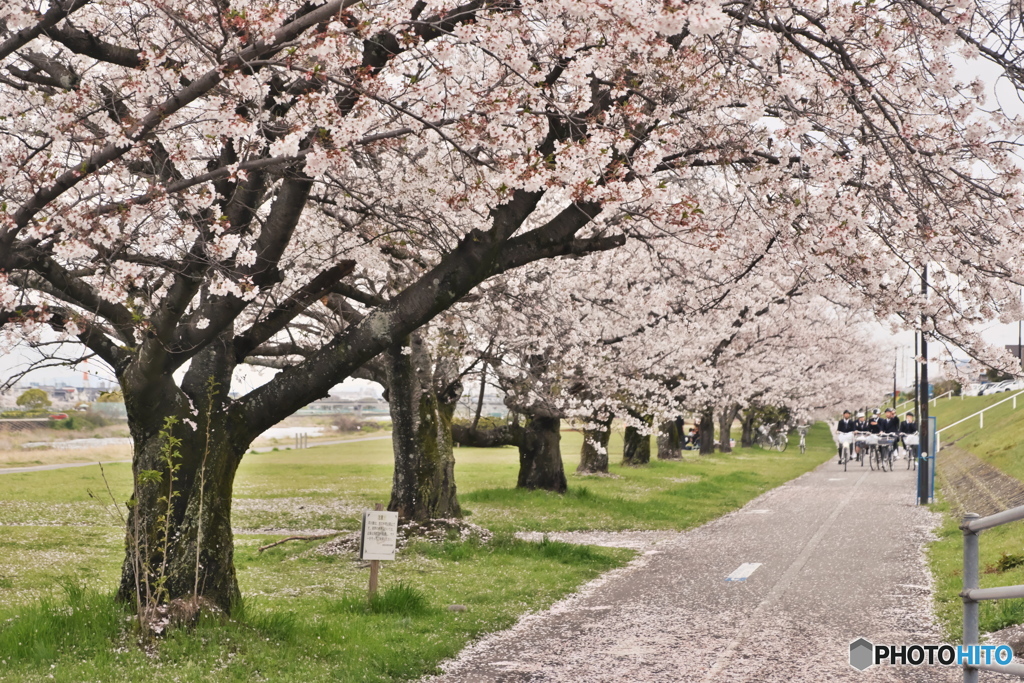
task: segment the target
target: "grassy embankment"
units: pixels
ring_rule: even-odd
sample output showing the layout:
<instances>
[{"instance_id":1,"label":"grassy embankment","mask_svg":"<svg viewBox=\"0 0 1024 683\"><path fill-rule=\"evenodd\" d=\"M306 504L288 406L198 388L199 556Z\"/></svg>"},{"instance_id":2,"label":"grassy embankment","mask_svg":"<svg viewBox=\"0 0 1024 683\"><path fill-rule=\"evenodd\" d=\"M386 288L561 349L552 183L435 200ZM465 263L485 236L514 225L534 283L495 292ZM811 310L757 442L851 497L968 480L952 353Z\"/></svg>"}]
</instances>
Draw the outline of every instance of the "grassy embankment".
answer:
<instances>
[{"instance_id":1,"label":"grassy embankment","mask_svg":"<svg viewBox=\"0 0 1024 683\"><path fill-rule=\"evenodd\" d=\"M973 419L944 431L941 436L941 443L964 449L1007 474L1024 481L1024 395L1018 399L1018 409L1014 410L1010 401L994 408L985 413L984 429L980 429L978 419ZM936 609L939 620L948 639L958 643L962 633L962 602L958 594L962 589L962 533L958 528L960 521L939 490L939 501L932 507L943 514L943 523L937 532L939 539L929 546L929 560L936 583ZM1016 523L985 531L980 540L981 587L1024 584L1024 523ZM1010 396L1003 393L991 396L941 399L930 413L937 418L940 429ZM981 629L983 633L998 630L1007 626L1024 622L1024 600L981 602Z\"/></svg>"},{"instance_id":2,"label":"grassy embankment","mask_svg":"<svg viewBox=\"0 0 1024 683\"><path fill-rule=\"evenodd\" d=\"M375 502L386 502L391 478L390 443L385 440L248 455L239 471L235 489L236 561L245 604L235 620L207 619L195 630L174 632L148 654L136 645L125 614L110 602L123 552L123 527L109 505L105 484L96 466L0 476L0 681L36 681L51 675L58 681L320 681L380 681L410 679L432 671L477 635L510 626L522 613L543 609L597 575L630 560L631 550L516 541L513 531L684 529L699 525L808 470L832 456L833 446L824 424L811 432L806 456L794 447L782 454L754 449L678 462L655 462L644 468L611 467L614 477L570 477L570 492L564 496L513 489L519 460L515 449L461 449L457 452L460 499L471 520L496 532L494 541L412 545L382 569L383 600L371 608L365 601L366 568L350 556L321 556L306 543L289 543L259 554L258 547L294 531L356 528L358 511ZM129 464L106 465L106 475L116 500L127 499L130 486ZM563 434L567 472L575 469L580 434ZM612 440L612 462L621 458L621 437ZM465 605L465 612L447 610L451 604Z\"/></svg>"}]
</instances>

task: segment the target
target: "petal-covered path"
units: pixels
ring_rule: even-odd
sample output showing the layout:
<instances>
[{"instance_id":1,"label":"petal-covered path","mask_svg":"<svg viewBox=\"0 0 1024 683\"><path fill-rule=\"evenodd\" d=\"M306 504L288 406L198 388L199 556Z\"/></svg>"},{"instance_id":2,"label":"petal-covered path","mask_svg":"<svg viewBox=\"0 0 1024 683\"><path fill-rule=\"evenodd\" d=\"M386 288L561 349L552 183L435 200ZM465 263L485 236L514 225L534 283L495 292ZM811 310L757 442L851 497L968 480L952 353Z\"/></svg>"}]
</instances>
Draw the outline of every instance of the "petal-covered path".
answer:
<instances>
[{"instance_id":1,"label":"petal-covered path","mask_svg":"<svg viewBox=\"0 0 1024 683\"><path fill-rule=\"evenodd\" d=\"M429 679L435 683L555 681L618 682L754 682L817 683L828 680L873 683L884 681L941 682L963 680L955 667L873 667L862 673L848 664L849 643L861 636L875 643L938 643L940 635L932 619L930 581L922 550L938 520L936 515L914 504L915 471L876 472L857 466L846 473L833 461L759 497L740 510L658 544L627 567L608 574L545 613L529 616L511 629L485 638L445 665L445 675ZM757 564L744 581L726 581L733 574ZM985 680L1006 680L1002 676L983 674Z\"/></svg>"}]
</instances>

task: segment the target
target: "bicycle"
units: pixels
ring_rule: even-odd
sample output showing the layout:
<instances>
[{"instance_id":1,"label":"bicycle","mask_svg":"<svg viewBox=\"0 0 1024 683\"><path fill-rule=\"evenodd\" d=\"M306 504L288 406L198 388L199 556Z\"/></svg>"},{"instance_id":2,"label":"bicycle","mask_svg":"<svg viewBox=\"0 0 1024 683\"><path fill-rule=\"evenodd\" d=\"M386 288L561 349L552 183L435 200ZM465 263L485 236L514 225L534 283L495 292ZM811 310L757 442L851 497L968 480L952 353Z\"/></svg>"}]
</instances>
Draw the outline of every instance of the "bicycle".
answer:
<instances>
[{"instance_id":1,"label":"bicycle","mask_svg":"<svg viewBox=\"0 0 1024 683\"><path fill-rule=\"evenodd\" d=\"M914 433L905 434L903 438L905 457L907 461L907 470L916 470L917 458L917 447L919 443L919 435Z\"/></svg>"},{"instance_id":2,"label":"bicycle","mask_svg":"<svg viewBox=\"0 0 1024 683\"><path fill-rule=\"evenodd\" d=\"M809 427L808 425L803 425L796 428L800 436L799 447L801 455L806 453L806 435L808 431Z\"/></svg>"},{"instance_id":3,"label":"bicycle","mask_svg":"<svg viewBox=\"0 0 1024 683\"><path fill-rule=\"evenodd\" d=\"M862 468L867 460L868 462L871 449L869 439L872 435L868 432L858 431L854 433L854 444L853 448L855 453L855 458L860 464Z\"/></svg>"},{"instance_id":4,"label":"bicycle","mask_svg":"<svg viewBox=\"0 0 1024 683\"><path fill-rule=\"evenodd\" d=\"M845 472L849 462L854 459L854 441L855 435L852 433L841 433L837 434L837 441L840 447L840 464L842 464Z\"/></svg>"},{"instance_id":5,"label":"bicycle","mask_svg":"<svg viewBox=\"0 0 1024 683\"><path fill-rule=\"evenodd\" d=\"M868 434L864 435L862 441L865 449L864 456L868 463L871 470L882 470L882 462L880 458L880 450L878 444L879 440L877 434Z\"/></svg>"},{"instance_id":6,"label":"bicycle","mask_svg":"<svg viewBox=\"0 0 1024 683\"><path fill-rule=\"evenodd\" d=\"M788 434L781 429L771 429L763 425L760 429L760 436L758 439L758 444L761 448L781 452L785 451L788 446Z\"/></svg>"},{"instance_id":7,"label":"bicycle","mask_svg":"<svg viewBox=\"0 0 1024 683\"><path fill-rule=\"evenodd\" d=\"M897 441L897 435L890 433L879 434L878 452L879 450L879 459L882 471L894 471L894 457L895 445Z\"/></svg>"}]
</instances>

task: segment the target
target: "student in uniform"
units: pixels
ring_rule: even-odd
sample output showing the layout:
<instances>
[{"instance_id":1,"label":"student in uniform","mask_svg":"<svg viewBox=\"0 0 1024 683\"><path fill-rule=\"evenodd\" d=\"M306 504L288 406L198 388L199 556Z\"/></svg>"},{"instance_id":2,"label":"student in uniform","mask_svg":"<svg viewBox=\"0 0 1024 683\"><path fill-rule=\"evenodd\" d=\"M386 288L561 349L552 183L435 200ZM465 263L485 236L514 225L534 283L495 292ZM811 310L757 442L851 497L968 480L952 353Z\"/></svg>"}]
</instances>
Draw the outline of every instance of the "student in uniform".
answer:
<instances>
[{"instance_id":1,"label":"student in uniform","mask_svg":"<svg viewBox=\"0 0 1024 683\"><path fill-rule=\"evenodd\" d=\"M841 434L854 432L856 429L856 421L852 418L851 411L845 409L842 419L839 420L837 426L837 433ZM838 445L838 455L840 458L840 465L842 461L841 459L842 446Z\"/></svg>"}]
</instances>

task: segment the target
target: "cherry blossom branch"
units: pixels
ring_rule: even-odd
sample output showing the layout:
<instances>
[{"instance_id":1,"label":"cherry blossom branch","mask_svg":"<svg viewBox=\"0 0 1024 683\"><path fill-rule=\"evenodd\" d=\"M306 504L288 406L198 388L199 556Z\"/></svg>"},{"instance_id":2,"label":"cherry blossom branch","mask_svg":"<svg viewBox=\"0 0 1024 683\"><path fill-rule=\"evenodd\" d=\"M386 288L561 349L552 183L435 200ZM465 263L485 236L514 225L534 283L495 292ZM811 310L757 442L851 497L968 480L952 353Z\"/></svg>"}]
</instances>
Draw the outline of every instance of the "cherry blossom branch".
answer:
<instances>
[{"instance_id":1,"label":"cherry blossom branch","mask_svg":"<svg viewBox=\"0 0 1024 683\"><path fill-rule=\"evenodd\" d=\"M54 0L47 11L41 16L38 22L15 33L2 43L0 43L0 61L54 26L71 14L88 4L92 0Z\"/></svg>"},{"instance_id":2,"label":"cherry blossom branch","mask_svg":"<svg viewBox=\"0 0 1024 683\"><path fill-rule=\"evenodd\" d=\"M310 27L328 19L358 0L331 0L326 3L293 20L273 33L269 41L261 40L230 57L217 67L208 71L165 100L132 125L126 136L133 143L138 142L147 136L164 120L211 90L223 80L226 74L244 66L246 62L276 53L287 43ZM32 197L14 212L13 226L0 229L0 247L10 250L17 235L43 208L97 170L127 153L134 144L107 143L104 148L90 155L79 165L63 173L51 186L38 189Z\"/></svg>"},{"instance_id":3,"label":"cherry blossom branch","mask_svg":"<svg viewBox=\"0 0 1024 683\"><path fill-rule=\"evenodd\" d=\"M253 353L257 347L270 339L312 303L329 291L344 277L352 273L355 267L355 261L347 261L323 271L292 294L268 314L264 316L245 332L235 337L233 342L236 359L240 361Z\"/></svg>"}]
</instances>

